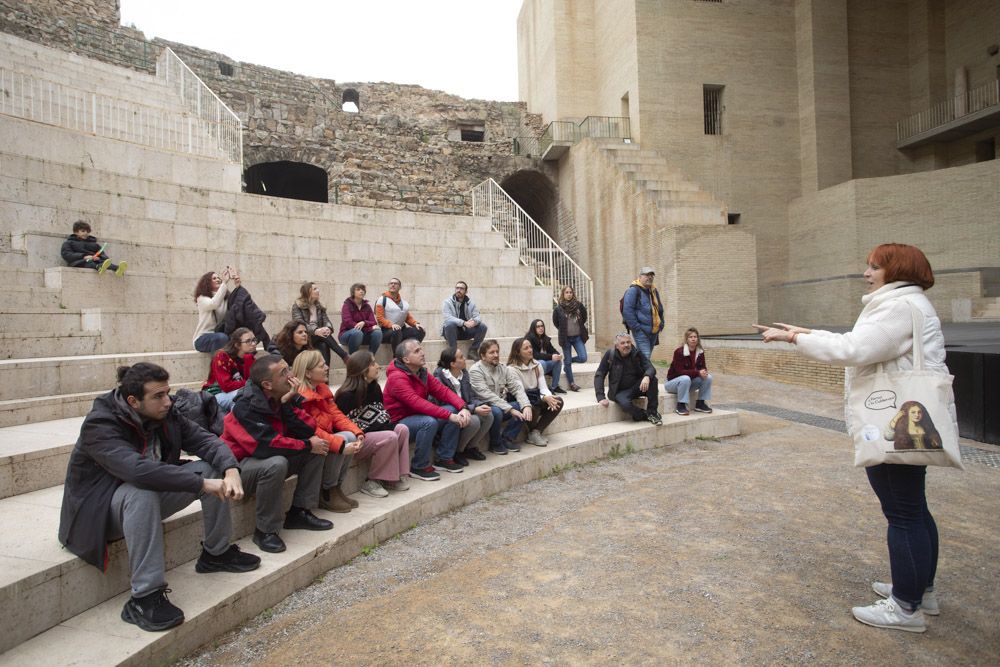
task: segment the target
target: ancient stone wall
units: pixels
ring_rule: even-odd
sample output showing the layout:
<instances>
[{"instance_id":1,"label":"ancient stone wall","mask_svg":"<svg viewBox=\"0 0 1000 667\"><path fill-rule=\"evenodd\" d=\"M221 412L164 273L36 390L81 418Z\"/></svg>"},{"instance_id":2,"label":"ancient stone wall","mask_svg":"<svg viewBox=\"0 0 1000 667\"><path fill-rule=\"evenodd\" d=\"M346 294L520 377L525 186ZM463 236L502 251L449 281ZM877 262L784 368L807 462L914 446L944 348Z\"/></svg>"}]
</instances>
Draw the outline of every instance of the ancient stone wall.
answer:
<instances>
[{"instance_id":1,"label":"ancient stone wall","mask_svg":"<svg viewBox=\"0 0 1000 667\"><path fill-rule=\"evenodd\" d=\"M469 190L487 177L498 179L531 163L511 155L513 136L538 133L539 118L527 115L523 104L466 99L417 86L386 83L345 83L309 77L233 60L223 55L180 44L156 40L155 44L170 46L245 122L244 166L283 160L308 163L326 170L329 180L329 201L352 205L446 213L469 213ZM342 111L346 91L357 92L359 112ZM462 132L482 132L482 142L462 141Z\"/></svg>"}]
</instances>

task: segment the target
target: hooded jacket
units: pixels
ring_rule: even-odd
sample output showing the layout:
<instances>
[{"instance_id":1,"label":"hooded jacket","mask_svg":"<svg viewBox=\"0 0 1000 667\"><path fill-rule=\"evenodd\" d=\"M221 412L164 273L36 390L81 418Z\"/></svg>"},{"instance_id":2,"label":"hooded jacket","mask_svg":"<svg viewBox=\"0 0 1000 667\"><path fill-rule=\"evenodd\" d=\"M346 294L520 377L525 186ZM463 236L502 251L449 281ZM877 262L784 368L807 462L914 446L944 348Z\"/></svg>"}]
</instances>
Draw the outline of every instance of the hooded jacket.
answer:
<instances>
[{"instance_id":1,"label":"hooded jacket","mask_svg":"<svg viewBox=\"0 0 1000 667\"><path fill-rule=\"evenodd\" d=\"M61 247L61 256L68 266L77 266L83 264L83 258L97 252L101 246L95 237L91 235L84 240L81 239L74 234L70 234L64 241Z\"/></svg>"},{"instance_id":2,"label":"hooded jacket","mask_svg":"<svg viewBox=\"0 0 1000 667\"><path fill-rule=\"evenodd\" d=\"M237 460L218 437L177 413L172 407L163 421L145 424L116 389L97 398L82 425L80 435L70 456L64 490L58 538L70 551L89 563L103 570L107 565L107 520L113 494L120 484L129 483L142 489L199 493L202 488L202 476L186 470L180 458L181 449L206 461L221 473L238 466ZM155 435L160 447L159 461L145 455L150 435Z\"/></svg>"},{"instance_id":3,"label":"hooded jacket","mask_svg":"<svg viewBox=\"0 0 1000 667\"><path fill-rule=\"evenodd\" d=\"M464 326L465 321L472 320L481 325L482 321L478 307L472 299L466 296L464 300L466 318L463 319L460 315L462 303L454 295L444 300L442 307L442 333L444 330L444 325L453 324L459 327Z\"/></svg>"},{"instance_id":4,"label":"hooded jacket","mask_svg":"<svg viewBox=\"0 0 1000 667\"><path fill-rule=\"evenodd\" d=\"M397 423L408 416L417 415L427 415L439 419L448 419L451 414L447 409L428 400L429 395L443 404L452 405L458 412L465 408L465 402L436 378L429 374L425 368L421 368L418 374L414 374L401 360L396 359L388 366L384 397L385 406L393 422Z\"/></svg>"},{"instance_id":5,"label":"hooded jacket","mask_svg":"<svg viewBox=\"0 0 1000 667\"><path fill-rule=\"evenodd\" d=\"M316 434L316 423L302 408L303 399L301 395L297 395L276 409L260 387L252 382L248 382L235 400L232 411L225 418L222 439L239 461L250 457L263 459L278 456L292 457L309 453L311 449L309 439Z\"/></svg>"},{"instance_id":6,"label":"hooded jacket","mask_svg":"<svg viewBox=\"0 0 1000 667\"><path fill-rule=\"evenodd\" d=\"M656 287L652 286L648 289L635 282L626 290L622 306L624 322L631 331L641 331L652 337L654 345L658 343L658 335L664 327L664 309L663 302ZM654 318L654 302L656 306Z\"/></svg>"}]
</instances>

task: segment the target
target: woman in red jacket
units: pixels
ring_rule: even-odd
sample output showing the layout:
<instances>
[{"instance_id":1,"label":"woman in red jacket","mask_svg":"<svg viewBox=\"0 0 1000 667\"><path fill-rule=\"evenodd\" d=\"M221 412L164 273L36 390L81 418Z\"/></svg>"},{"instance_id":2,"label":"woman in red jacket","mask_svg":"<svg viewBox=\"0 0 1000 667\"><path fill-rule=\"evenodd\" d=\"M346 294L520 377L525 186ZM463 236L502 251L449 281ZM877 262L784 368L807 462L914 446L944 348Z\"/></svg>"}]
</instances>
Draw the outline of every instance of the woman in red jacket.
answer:
<instances>
[{"instance_id":1,"label":"woman in red jacket","mask_svg":"<svg viewBox=\"0 0 1000 667\"><path fill-rule=\"evenodd\" d=\"M706 403L711 397L712 376L707 372L704 351L700 344L700 333L694 328L689 328L685 333L685 343L674 351L673 359L667 375L667 380L664 386L666 391L677 395L676 413L685 416L691 414L688 408L690 391L693 389L698 391L698 399L694 406L695 412L712 413L712 408Z\"/></svg>"},{"instance_id":2,"label":"woman in red jacket","mask_svg":"<svg viewBox=\"0 0 1000 667\"><path fill-rule=\"evenodd\" d=\"M302 408L316 423L316 434L327 442L330 446L325 463L319 506L332 512L345 513L358 506L358 502L347 497L342 490L342 485L350 466L350 458L360 450L365 437L364 432L343 414L333 401L333 393L328 385L329 367L318 350L306 350L297 355L292 366L292 372L301 382L299 392L304 398Z\"/></svg>"},{"instance_id":3,"label":"woman in red jacket","mask_svg":"<svg viewBox=\"0 0 1000 667\"><path fill-rule=\"evenodd\" d=\"M224 412L231 411L236 394L245 385L250 375L250 369L254 361L254 355L258 342L257 338L249 328L241 327L233 331L226 346L218 351L213 357L208 378L201 389L215 394L216 401Z\"/></svg>"}]
</instances>

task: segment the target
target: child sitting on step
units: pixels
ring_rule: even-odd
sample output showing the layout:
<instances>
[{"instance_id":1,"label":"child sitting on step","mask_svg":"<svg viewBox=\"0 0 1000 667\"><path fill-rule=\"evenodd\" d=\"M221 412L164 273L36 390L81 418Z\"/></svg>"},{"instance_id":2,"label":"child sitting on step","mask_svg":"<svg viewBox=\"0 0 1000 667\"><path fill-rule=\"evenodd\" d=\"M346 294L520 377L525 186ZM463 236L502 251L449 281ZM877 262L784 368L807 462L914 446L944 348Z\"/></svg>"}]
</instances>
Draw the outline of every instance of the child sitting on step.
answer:
<instances>
[{"instance_id":1,"label":"child sitting on step","mask_svg":"<svg viewBox=\"0 0 1000 667\"><path fill-rule=\"evenodd\" d=\"M96 269L100 275L109 269L118 276L122 276L127 268L127 262L123 261L116 266L104 251L105 246L98 243L96 237L92 236L90 224L83 220L79 220L73 223L72 232L63 243L61 249L62 259L71 267Z\"/></svg>"}]
</instances>

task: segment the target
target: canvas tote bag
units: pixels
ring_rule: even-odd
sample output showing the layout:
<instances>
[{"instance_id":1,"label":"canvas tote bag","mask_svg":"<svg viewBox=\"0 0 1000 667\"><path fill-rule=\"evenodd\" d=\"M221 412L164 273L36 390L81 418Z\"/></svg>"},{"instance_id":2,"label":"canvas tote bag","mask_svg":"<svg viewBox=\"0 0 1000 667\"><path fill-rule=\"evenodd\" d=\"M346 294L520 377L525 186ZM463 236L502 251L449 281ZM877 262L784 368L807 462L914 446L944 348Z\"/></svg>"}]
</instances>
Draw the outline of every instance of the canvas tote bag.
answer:
<instances>
[{"instance_id":1,"label":"canvas tote bag","mask_svg":"<svg viewBox=\"0 0 1000 667\"><path fill-rule=\"evenodd\" d=\"M953 376L925 370L923 347L923 313L910 303L913 325L913 369L888 372L878 363L876 373L854 378L849 399L849 406L854 425L855 466L864 467L883 463L921 465L950 466L962 469L957 428L949 408L953 400L952 388Z\"/></svg>"}]
</instances>

